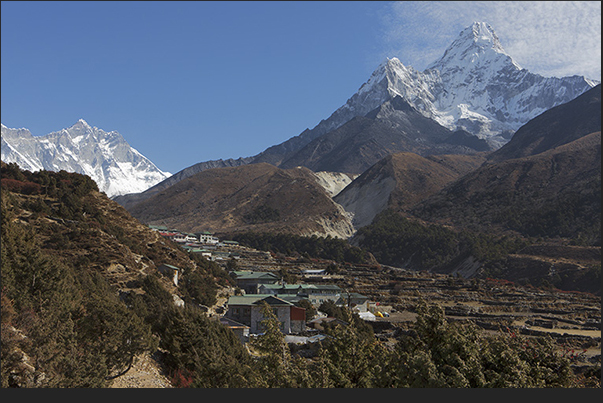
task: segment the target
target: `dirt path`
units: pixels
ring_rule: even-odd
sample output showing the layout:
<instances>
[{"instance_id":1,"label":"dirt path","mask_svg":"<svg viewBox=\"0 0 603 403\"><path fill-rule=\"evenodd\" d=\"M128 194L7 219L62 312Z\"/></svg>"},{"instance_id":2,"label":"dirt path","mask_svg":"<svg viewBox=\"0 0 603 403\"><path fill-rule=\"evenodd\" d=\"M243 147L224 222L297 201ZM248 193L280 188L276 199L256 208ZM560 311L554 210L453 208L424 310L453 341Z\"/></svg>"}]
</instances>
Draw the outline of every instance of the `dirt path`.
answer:
<instances>
[{"instance_id":1,"label":"dirt path","mask_svg":"<svg viewBox=\"0 0 603 403\"><path fill-rule=\"evenodd\" d=\"M124 375L114 379L109 387L112 388L171 388L172 386L166 376L164 375L160 365L150 354L146 353L136 358L133 367Z\"/></svg>"}]
</instances>

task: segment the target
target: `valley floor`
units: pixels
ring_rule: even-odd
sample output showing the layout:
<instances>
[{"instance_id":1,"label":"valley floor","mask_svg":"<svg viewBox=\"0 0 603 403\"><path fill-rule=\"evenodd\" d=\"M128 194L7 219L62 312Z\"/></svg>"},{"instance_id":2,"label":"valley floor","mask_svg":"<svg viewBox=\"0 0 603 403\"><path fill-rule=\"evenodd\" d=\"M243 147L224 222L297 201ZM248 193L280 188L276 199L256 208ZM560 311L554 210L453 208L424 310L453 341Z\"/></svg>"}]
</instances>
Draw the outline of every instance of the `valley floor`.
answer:
<instances>
[{"instance_id":1,"label":"valley floor","mask_svg":"<svg viewBox=\"0 0 603 403\"><path fill-rule=\"evenodd\" d=\"M385 343L395 343L396 338L410 328L416 317L416 309L421 299L443 307L447 321L471 321L477 325L487 334L507 333L510 337L519 334L529 337L551 336L559 347L559 352L570 358L575 372L579 374L601 363L601 297L588 293L547 290L521 286L504 280L469 280L441 274L418 272L386 266L342 266L336 275L304 275L304 270L325 268L332 262L316 260L297 260L264 253L238 246L236 250L240 256L237 262L239 270L273 271L278 272L284 269L295 275L299 282L319 284L335 284L349 292L357 292L370 297L372 310L385 314L370 321L378 340ZM162 388L171 387L167 375L162 372L159 357L144 356L139 357L132 369L125 375L113 381L112 388ZM227 296L222 295L217 305L211 309L212 315L224 311Z\"/></svg>"},{"instance_id":2,"label":"valley floor","mask_svg":"<svg viewBox=\"0 0 603 403\"><path fill-rule=\"evenodd\" d=\"M300 282L321 284L335 284L350 292L357 292L369 297L372 302L373 311L387 313L387 317L377 317L371 323L378 338L383 341L394 341L397 335L410 327L416 318L416 308L421 299L442 306L448 321L471 321L488 333L522 334L528 337L551 336L559 346L560 352L571 358L574 368L578 372L601 362L601 297L589 293L525 287L509 281L490 279L465 279L448 275L414 271L391 267L345 266L335 275L299 275ZM260 259L241 259L238 265L243 269L278 271L285 268L292 272L313 269L325 269L329 263L316 260L309 262L296 262L286 258L270 257L264 256Z\"/></svg>"}]
</instances>

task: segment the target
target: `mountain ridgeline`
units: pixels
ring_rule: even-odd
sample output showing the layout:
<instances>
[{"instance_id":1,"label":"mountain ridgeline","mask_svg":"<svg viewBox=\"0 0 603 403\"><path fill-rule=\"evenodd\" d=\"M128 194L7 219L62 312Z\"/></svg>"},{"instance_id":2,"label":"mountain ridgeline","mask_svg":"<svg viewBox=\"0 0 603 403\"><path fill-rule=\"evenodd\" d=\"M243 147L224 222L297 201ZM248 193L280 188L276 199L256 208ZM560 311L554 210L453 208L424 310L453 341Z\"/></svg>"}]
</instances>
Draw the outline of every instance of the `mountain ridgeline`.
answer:
<instances>
[{"instance_id":1,"label":"mountain ridgeline","mask_svg":"<svg viewBox=\"0 0 603 403\"><path fill-rule=\"evenodd\" d=\"M504 50L492 27L486 23L476 22L464 30L439 59L422 72L403 65L396 57L388 59L378 66L371 76L345 104L315 126L254 156L230 160L201 163L177 173L179 179L221 163L228 167L234 160L238 164L265 163L284 168L303 166L316 171L330 171L359 174L385 156L397 152L412 152L423 156L433 154L470 153L495 150L507 143L516 130L546 110L568 102L599 83L581 76L557 78L540 76L520 67ZM123 195L117 200L125 207L153 195L154 190L134 195Z\"/></svg>"},{"instance_id":2,"label":"mountain ridgeline","mask_svg":"<svg viewBox=\"0 0 603 403\"><path fill-rule=\"evenodd\" d=\"M546 78L521 68L502 47L492 27L478 21L461 32L442 57L421 73L393 58L386 60L344 105L314 127L253 157L202 162L188 167L141 192L118 195L113 199L144 224L161 225L188 232L211 231L225 236L250 232L290 233L301 236L332 236L382 248L394 247L385 242L369 242L370 225L389 212L422 225L445 227L457 233L467 231L478 237L483 234L531 241L537 239L587 247L600 247L600 84L583 77ZM444 253L453 260L436 264L438 270L454 272L471 260L476 268L483 264L474 248L459 247L456 253ZM66 144L82 144L88 134L101 135L82 121L61 136ZM407 261L389 260L381 263L406 265ZM479 275L476 270L469 270L467 276ZM423 262L416 268L429 269Z\"/></svg>"},{"instance_id":3,"label":"mountain ridgeline","mask_svg":"<svg viewBox=\"0 0 603 403\"><path fill-rule=\"evenodd\" d=\"M418 314L412 329L396 328L395 343L374 338L373 328L343 307L324 305L320 309L350 326L325 326L326 338L318 344L320 353L311 359L293 354L280 331L277 318L270 316L264 334L243 345L234 333L202 311L221 309L219 299L234 293L236 286L226 269L238 264L233 260L221 265L189 252L149 228L152 223L185 232L209 231L248 246L268 250L289 263L324 260L335 273L353 266L369 279L395 272L384 287L396 286L398 273L416 279L402 269L449 275L450 284L506 279L522 286L601 294L601 85L582 77L546 78L522 69L504 52L491 26L477 22L462 32L442 57L421 73L393 58L382 63L347 103L318 125L253 157L202 162L168 177L129 147L117 132L107 133L80 121L70 128L37 140L27 130L2 128L1 198L2 344L1 387L105 387L128 371L141 354L159 354L173 386L220 387L578 387L581 378L573 377L568 359L547 339L525 339L505 334L482 336L463 321L447 322L440 307L405 302L403 308ZM164 264L179 267L179 282L157 270ZM357 278L355 273L344 281L353 288ZM500 356L510 358L510 365L500 365Z\"/></svg>"},{"instance_id":4,"label":"mountain ridgeline","mask_svg":"<svg viewBox=\"0 0 603 403\"><path fill-rule=\"evenodd\" d=\"M24 169L33 171L42 170L74 172L90 176L98 185L99 189L111 197L118 195L141 192L169 177L170 173L162 172L152 162L130 146L117 131L106 132L90 125L81 118L71 127L43 136L34 136L26 129L11 129L1 125L2 161L6 163L14 162Z\"/></svg>"}]
</instances>

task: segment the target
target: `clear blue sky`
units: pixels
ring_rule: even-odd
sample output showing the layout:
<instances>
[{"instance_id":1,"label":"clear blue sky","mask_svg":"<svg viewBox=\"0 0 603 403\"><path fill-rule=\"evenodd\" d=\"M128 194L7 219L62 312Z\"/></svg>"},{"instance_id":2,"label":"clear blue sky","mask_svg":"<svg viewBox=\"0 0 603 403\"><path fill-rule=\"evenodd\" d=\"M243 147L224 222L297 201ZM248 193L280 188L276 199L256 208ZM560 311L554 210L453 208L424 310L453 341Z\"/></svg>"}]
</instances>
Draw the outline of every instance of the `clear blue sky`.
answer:
<instances>
[{"instance_id":1,"label":"clear blue sky","mask_svg":"<svg viewBox=\"0 0 603 403\"><path fill-rule=\"evenodd\" d=\"M201 161L252 156L319 123L347 101L386 57L398 57L403 64L421 70L441 56L463 28L478 20L491 23L506 51L523 67L546 76L583 75L600 81L601 2L447 2L311 1L123 2L48 2L1 1L1 118L4 126L29 129L36 137L71 126L80 118L105 131L117 130L132 145L161 169L174 173Z\"/></svg>"}]
</instances>

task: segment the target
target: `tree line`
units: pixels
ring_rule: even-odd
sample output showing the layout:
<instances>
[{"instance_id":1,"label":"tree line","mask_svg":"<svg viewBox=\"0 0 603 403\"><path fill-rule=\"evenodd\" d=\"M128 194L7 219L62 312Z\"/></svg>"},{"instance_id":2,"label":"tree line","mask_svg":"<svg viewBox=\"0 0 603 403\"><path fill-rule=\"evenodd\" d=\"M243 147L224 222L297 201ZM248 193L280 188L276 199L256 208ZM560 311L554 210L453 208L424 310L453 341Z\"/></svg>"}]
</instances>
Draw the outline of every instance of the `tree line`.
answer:
<instances>
[{"instance_id":1,"label":"tree line","mask_svg":"<svg viewBox=\"0 0 603 403\"><path fill-rule=\"evenodd\" d=\"M366 264L374 262L371 255L367 250L349 244L346 240L332 237L328 234L325 238L314 235L310 236L303 236L285 233L257 232L247 232L230 235L231 240L238 241L241 245L260 250L269 251L295 257L299 257L308 259L313 258L331 260L340 263L345 262L359 264Z\"/></svg>"}]
</instances>

